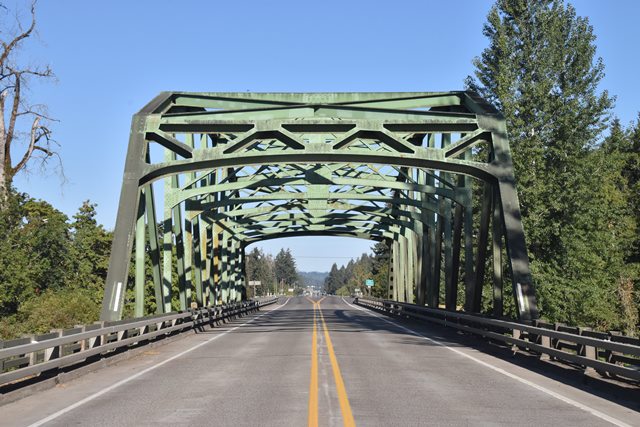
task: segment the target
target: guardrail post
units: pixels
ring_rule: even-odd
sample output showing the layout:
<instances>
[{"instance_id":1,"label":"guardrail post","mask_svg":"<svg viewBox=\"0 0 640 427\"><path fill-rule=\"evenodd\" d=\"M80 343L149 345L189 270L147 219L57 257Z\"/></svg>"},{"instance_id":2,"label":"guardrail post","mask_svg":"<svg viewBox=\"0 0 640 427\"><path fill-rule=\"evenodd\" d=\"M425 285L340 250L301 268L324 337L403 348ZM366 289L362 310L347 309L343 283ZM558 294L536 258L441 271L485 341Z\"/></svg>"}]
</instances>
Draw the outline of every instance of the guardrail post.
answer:
<instances>
[{"instance_id":1,"label":"guardrail post","mask_svg":"<svg viewBox=\"0 0 640 427\"><path fill-rule=\"evenodd\" d=\"M29 353L29 366L35 365L34 364L38 361L36 361L36 357L37 355L35 351ZM31 343L33 343L37 342L34 335L30 335L29 337L31 341Z\"/></svg>"},{"instance_id":2,"label":"guardrail post","mask_svg":"<svg viewBox=\"0 0 640 427\"><path fill-rule=\"evenodd\" d=\"M117 332L117 341L120 341L126 338L127 338L128 334L128 330L122 330Z\"/></svg>"},{"instance_id":3,"label":"guardrail post","mask_svg":"<svg viewBox=\"0 0 640 427\"><path fill-rule=\"evenodd\" d=\"M206 313L206 321L203 317L203 323L208 323L210 327L213 327L213 321L211 308L210 306L206 306L205 308L204 306L204 313Z\"/></svg>"},{"instance_id":4,"label":"guardrail post","mask_svg":"<svg viewBox=\"0 0 640 427\"><path fill-rule=\"evenodd\" d=\"M548 348L552 348L552 341L550 337L545 335L541 335L540 338L540 343L543 347ZM552 358L549 354L541 353L539 356L539 360L543 361L547 361L552 360Z\"/></svg>"},{"instance_id":5,"label":"guardrail post","mask_svg":"<svg viewBox=\"0 0 640 427\"><path fill-rule=\"evenodd\" d=\"M513 329L512 331L512 335L514 339L520 339L521 337L521 331L517 329ZM519 346L518 345L514 343L511 348L514 354L518 352L519 348Z\"/></svg>"},{"instance_id":6,"label":"guardrail post","mask_svg":"<svg viewBox=\"0 0 640 427\"><path fill-rule=\"evenodd\" d=\"M156 331L158 331L165 328L163 328L165 322L163 321L159 321L161 322L156 322Z\"/></svg>"},{"instance_id":7,"label":"guardrail post","mask_svg":"<svg viewBox=\"0 0 640 427\"><path fill-rule=\"evenodd\" d=\"M97 335L88 339L89 347L90 348L94 348L94 347L102 345L104 342L101 335ZM104 321L97 321L92 324L97 326L96 327L100 329L104 328Z\"/></svg>"},{"instance_id":8,"label":"guardrail post","mask_svg":"<svg viewBox=\"0 0 640 427\"><path fill-rule=\"evenodd\" d=\"M44 360L45 362L50 360L55 359L61 356L61 346L57 346L53 347L50 347L44 350ZM51 330L49 333L54 334L58 337L60 337L63 331L59 330Z\"/></svg>"},{"instance_id":9,"label":"guardrail post","mask_svg":"<svg viewBox=\"0 0 640 427\"><path fill-rule=\"evenodd\" d=\"M616 357L619 353L615 352L611 350L607 350L605 354L607 362L614 364L616 363ZM623 335L622 334L622 333L618 331L608 331L610 338L609 338L612 342L614 339L614 337Z\"/></svg>"},{"instance_id":10,"label":"guardrail post","mask_svg":"<svg viewBox=\"0 0 640 427\"><path fill-rule=\"evenodd\" d=\"M82 352L86 350L87 348L87 341L88 340L84 339L80 341L80 346L79 351ZM86 325L76 325L73 327L78 328L80 328L80 333L86 332L87 330Z\"/></svg>"},{"instance_id":11,"label":"guardrail post","mask_svg":"<svg viewBox=\"0 0 640 427\"><path fill-rule=\"evenodd\" d=\"M59 346L58 346L56 352L57 350L57 356L55 357L59 358L64 356L64 344L63 344ZM53 332L58 333L59 338L64 336L64 330L62 329L55 329L50 331Z\"/></svg>"},{"instance_id":12,"label":"guardrail post","mask_svg":"<svg viewBox=\"0 0 640 427\"><path fill-rule=\"evenodd\" d=\"M550 347L554 349L561 349L561 347L559 347L559 342L560 340L552 338L550 342ZM555 331L559 331L563 326L567 326L565 325L567 324L556 322L554 324L554 329ZM554 360L556 359L550 356L548 359L543 359L546 360Z\"/></svg>"},{"instance_id":13,"label":"guardrail post","mask_svg":"<svg viewBox=\"0 0 640 427\"><path fill-rule=\"evenodd\" d=\"M584 345L580 345L580 354L585 357L592 360L597 360L597 351L596 347L592 346ZM584 371L582 372L586 375L596 375L596 370L592 367L588 366L584 366ZM580 335L584 335L584 331L591 331L591 328L582 328L581 326L578 330Z\"/></svg>"}]
</instances>

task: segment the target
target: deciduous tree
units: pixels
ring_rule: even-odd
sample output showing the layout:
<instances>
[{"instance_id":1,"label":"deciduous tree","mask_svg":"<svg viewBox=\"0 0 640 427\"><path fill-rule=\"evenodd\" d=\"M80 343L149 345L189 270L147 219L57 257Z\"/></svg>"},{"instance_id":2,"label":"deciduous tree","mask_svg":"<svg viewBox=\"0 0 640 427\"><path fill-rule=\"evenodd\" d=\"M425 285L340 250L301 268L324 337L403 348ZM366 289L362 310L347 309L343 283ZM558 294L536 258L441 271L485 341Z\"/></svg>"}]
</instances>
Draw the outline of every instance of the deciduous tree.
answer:
<instances>
[{"instance_id":1,"label":"deciduous tree","mask_svg":"<svg viewBox=\"0 0 640 427\"><path fill-rule=\"evenodd\" d=\"M25 24L19 18L12 22L13 16L7 8L0 9L0 17L3 30L0 34L0 195L0 208L5 208L15 175L26 169L33 160L38 159L44 164L53 157L59 160L48 124L51 120L44 105L30 103L27 96L29 84L32 79L50 79L54 77L52 70L47 66L38 67L22 62L19 57L20 48L34 35L36 24L36 2L32 1L30 9L30 20ZM21 143L26 145L14 160L13 156L17 151L16 145Z\"/></svg>"}]
</instances>

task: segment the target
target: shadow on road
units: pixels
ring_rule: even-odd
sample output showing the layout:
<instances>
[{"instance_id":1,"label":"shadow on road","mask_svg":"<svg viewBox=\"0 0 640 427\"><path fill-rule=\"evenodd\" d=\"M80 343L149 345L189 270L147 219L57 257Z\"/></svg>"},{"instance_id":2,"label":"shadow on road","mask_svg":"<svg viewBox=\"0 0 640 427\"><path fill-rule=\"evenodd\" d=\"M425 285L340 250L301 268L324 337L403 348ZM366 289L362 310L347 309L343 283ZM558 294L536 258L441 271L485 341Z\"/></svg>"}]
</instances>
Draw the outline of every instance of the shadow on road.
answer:
<instances>
[{"instance_id":1,"label":"shadow on road","mask_svg":"<svg viewBox=\"0 0 640 427\"><path fill-rule=\"evenodd\" d=\"M471 348L568 385L636 411L640 411L640 389L634 385L611 381L607 379L584 375L582 371L559 363L542 361L535 355L519 351L514 353L510 347L433 323L375 313L453 348ZM440 346L386 321L367 312L353 309L337 298L329 298L320 304L328 330L331 334L336 333L345 334L374 332L392 335L392 342L399 347L406 346L419 346L428 349ZM313 305L301 298L292 298L287 305L274 312L260 318L234 332L240 334L300 332L313 329Z\"/></svg>"}]
</instances>

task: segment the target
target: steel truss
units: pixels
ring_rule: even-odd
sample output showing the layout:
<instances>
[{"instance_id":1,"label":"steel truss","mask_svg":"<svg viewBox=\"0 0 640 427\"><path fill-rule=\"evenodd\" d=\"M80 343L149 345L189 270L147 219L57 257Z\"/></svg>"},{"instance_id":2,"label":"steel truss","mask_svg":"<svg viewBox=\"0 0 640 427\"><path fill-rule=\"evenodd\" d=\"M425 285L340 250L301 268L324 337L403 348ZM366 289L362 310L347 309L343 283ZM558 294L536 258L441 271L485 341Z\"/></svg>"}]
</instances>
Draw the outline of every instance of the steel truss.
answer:
<instances>
[{"instance_id":1,"label":"steel truss","mask_svg":"<svg viewBox=\"0 0 640 427\"><path fill-rule=\"evenodd\" d=\"M181 310L245 299L244 260L246 246L257 241L294 236L329 235L388 241L391 249L388 295L391 299L436 307L443 301L447 310L458 308L458 288L463 289L465 311L480 312L487 260L491 259L493 314L503 315L503 262L507 265L519 319L528 320L538 317L504 118L491 106L472 92L420 93L165 93L161 94L134 115L102 311L104 321L121 318L130 261L135 241L135 315L144 316L145 264L149 261L158 312L171 312L172 282L177 274ZM162 217L157 218L154 181L164 180ZM164 147L164 153L154 159L158 146Z\"/></svg>"}]
</instances>

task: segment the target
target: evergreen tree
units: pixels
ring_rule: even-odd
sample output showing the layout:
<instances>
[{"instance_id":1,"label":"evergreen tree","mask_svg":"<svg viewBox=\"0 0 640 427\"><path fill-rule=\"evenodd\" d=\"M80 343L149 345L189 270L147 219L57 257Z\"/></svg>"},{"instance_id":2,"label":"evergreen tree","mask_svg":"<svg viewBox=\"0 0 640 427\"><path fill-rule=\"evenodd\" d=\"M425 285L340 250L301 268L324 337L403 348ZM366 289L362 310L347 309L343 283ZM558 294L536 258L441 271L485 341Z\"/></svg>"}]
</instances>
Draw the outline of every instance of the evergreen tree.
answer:
<instances>
[{"instance_id":1,"label":"evergreen tree","mask_svg":"<svg viewBox=\"0 0 640 427\"><path fill-rule=\"evenodd\" d=\"M576 16L575 9L560 0L498 0L489 13L483 34L489 38L489 46L475 62L475 78L467 78L467 87L478 92L501 110L507 121L530 258L543 315L553 320L595 325L605 328L616 324L615 291L610 286L621 278L624 261L624 245L633 230L626 207L626 192L620 173L622 162L621 157L607 156L598 147L610 116L613 100L606 91L598 92L598 86L605 74L602 59L596 57L595 36L587 18Z\"/></svg>"},{"instance_id":2,"label":"evergreen tree","mask_svg":"<svg viewBox=\"0 0 640 427\"><path fill-rule=\"evenodd\" d=\"M374 282L374 285L371 291L373 296L380 298L387 298L387 288L389 280L389 269L390 249L388 245L384 240L375 244L372 249L374 255L372 261L372 274Z\"/></svg>"},{"instance_id":3,"label":"evergreen tree","mask_svg":"<svg viewBox=\"0 0 640 427\"><path fill-rule=\"evenodd\" d=\"M340 286L339 271L336 263L333 264L329 273L325 280L324 287L325 292L329 294L334 294Z\"/></svg>"},{"instance_id":4,"label":"evergreen tree","mask_svg":"<svg viewBox=\"0 0 640 427\"><path fill-rule=\"evenodd\" d=\"M298 279L297 271L295 261L289 248L285 249L281 249L275 258L275 264L274 269L277 282L281 288L290 286L296 283Z\"/></svg>"},{"instance_id":5,"label":"evergreen tree","mask_svg":"<svg viewBox=\"0 0 640 427\"><path fill-rule=\"evenodd\" d=\"M106 232L102 226L96 222L96 205L91 203L87 200L83 202L71 225L72 231L72 240L70 251L72 262L72 268L68 284L78 289L84 289L88 290L96 304L101 304L108 267L112 239L111 234Z\"/></svg>"}]
</instances>

